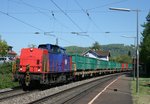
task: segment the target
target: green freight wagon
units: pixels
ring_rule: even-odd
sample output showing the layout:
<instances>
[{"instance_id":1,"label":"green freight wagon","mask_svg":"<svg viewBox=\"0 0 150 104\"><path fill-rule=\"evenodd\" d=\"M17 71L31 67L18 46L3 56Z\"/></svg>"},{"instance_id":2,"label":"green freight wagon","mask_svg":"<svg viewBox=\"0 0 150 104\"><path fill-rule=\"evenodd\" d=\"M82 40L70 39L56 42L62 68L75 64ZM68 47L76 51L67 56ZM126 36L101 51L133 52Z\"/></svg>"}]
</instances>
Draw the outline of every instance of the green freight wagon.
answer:
<instances>
[{"instance_id":1,"label":"green freight wagon","mask_svg":"<svg viewBox=\"0 0 150 104\"><path fill-rule=\"evenodd\" d=\"M117 70L115 71L127 70L126 67L131 70L132 68L132 64L127 64L127 65L122 63L111 61L107 61L101 60L94 58L92 58L88 57L75 54L70 56L72 56L72 60L73 66L72 64L73 68L71 69L76 69L76 71L86 71L93 70L91 71L96 70L108 70L106 69L111 70Z\"/></svg>"},{"instance_id":2,"label":"green freight wagon","mask_svg":"<svg viewBox=\"0 0 150 104\"><path fill-rule=\"evenodd\" d=\"M117 62L116 63L116 69L117 71L121 71L121 63Z\"/></svg>"},{"instance_id":3,"label":"green freight wagon","mask_svg":"<svg viewBox=\"0 0 150 104\"><path fill-rule=\"evenodd\" d=\"M83 56L85 60L85 70L96 70L97 66L97 59Z\"/></svg>"},{"instance_id":4,"label":"green freight wagon","mask_svg":"<svg viewBox=\"0 0 150 104\"><path fill-rule=\"evenodd\" d=\"M115 69L116 69L116 62L111 61L107 62L110 63L108 65L108 69L112 70Z\"/></svg>"},{"instance_id":5,"label":"green freight wagon","mask_svg":"<svg viewBox=\"0 0 150 104\"><path fill-rule=\"evenodd\" d=\"M75 64L76 68L76 69L81 70L83 70L85 67L85 63L84 65L85 61L84 58L82 56L76 55L71 55L72 57L72 63ZM73 66L74 66L74 65L73 64Z\"/></svg>"},{"instance_id":6,"label":"green freight wagon","mask_svg":"<svg viewBox=\"0 0 150 104\"><path fill-rule=\"evenodd\" d=\"M99 69L106 70L108 67L108 61L100 60L97 59L97 69Z\"/></svg>"},{"instance_id":7,"label":"green freight wagon","mask_svg":"<svg viewBox=\"0 0 150 104\"><path fill-rule=\"evenodd\" d=\"M128 64L128 70L132 70L133 66L132 64Z\"/></svg>"},{"instance_id":8,"label":"green freight wagon","mask_svg":"<svg viewBox=\"0 0 150 104\"><path fill-rule=\"evenodd\" d=\"M70 55L72 56L72 60L73 64L77 65L76 66L76 70L79 71L86 70L84 71L91 70L96 70L97 66L97 59L84 56L78 55Z\"/></svg>"}]
</instances>

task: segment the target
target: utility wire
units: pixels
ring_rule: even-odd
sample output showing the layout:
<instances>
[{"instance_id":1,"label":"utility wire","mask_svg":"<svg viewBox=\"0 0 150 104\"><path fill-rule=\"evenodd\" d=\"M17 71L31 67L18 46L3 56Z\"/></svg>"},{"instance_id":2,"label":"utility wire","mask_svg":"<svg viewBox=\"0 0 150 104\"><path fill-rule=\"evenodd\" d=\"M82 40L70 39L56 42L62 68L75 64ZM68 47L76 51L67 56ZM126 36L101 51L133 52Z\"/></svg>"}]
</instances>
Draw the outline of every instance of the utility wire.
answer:
<instances>
[{"instance_id":1,"label":"utility wire","mask_svg":"<svg viewBox=\"0 0 150 104\"><path fill-rule=\"evenodd\" d=\"M43 12L38 9L36 9L38 8L34 6L25 2L21 0L21 2L25 5L30 7L42 14L49 18L50 20L50 16Z\"/></svg>"},{"instance_id":2,"label":"utility wire","mask_svg":"<svg viewBox=\"0 0 150 104\"><path fill-rule=\"evenodd\" d=\"M10 12L9 10L9 14L39 14L39 12L29 12L31 11L23 12ZM112 12L116 12L114 11L105 11L99 10L91 11L90 10L86 9L86 11L90 11L90 12L90 13L94 14L92 13L99 13L97 14L102 13L107 13L110 12L108 13ZM83 11L81 10L65 10L66 13L72 14L79 13L83 13ZM140 12L144 13L147 12L145 13L149 12L149 9L144 9L146 10L140 10ZM44 11L41 11L42 13L49 14L50 11L51 13L51 10L47 11L48 10ZM52 10L54 14L55 13L56 14L57 12L57 14L61 12L57 10Z\"/></svg>"},{"instance_id":3,"label":"utility wire","mask_svg":"<svg viewBox=\"0 0 150 104\"><path fill-rule=\"evenodd\" d=\"M9 0L7 2L7 15L9 12Z\"/></svg>"},{"instance_id":4,"label":"utility wire","mask_svg":"<svg viewBox=\"0 0 150 104\"><path fill-rule=\"evenodd\" d=\"M94 31L89 31L89 32L70 32L70 31L56 31L54 32L52 31L51 33L64 33L64 34L68 34L71 33L71 34L76 34L79 33L79 34L81 33L81 34L90 33L90 34L93 33L93 34L100 34L101 33L103 34L104 33L104 34L111 34L112 33L118 34L118 33L134 33L135 31L109 31L109 32L94 32ZM13 33L14 34L14 33L19 33L19 34L22 33L22 34L30 33L30 34L42 34L41 33L36 31L35 33L34 31L30 31L30 32L18 32L18 31L10 31L10 32L7 31L7 32L6 31L0 31L0 33ZM43 33L43 32L42 33Z\"/></svg>"},{"instance_id":5,"label":"utility wire","mask_svg":"<svg viewBox=\"0 0 150 104\"><path fill-rule=\"evenodd\" d=\"M47 10L48 12L51 11L50 9L46 9L32 5L27 3L22 0L20 1L25 5L30 7L42 14L49 18L50 20L50 16L48 15L44 12L43 12L40 10L39 9ZM59 24L68 29L68 27L66 26L58 20L56 19L54 14L52 10L52 17L53 15L53 17ZM16 3L18 3L17 1ZM51 17L51 19L52 19L52 18Z\"/></svg>"},{"instance_id":6,"label":"utility wire","mask_svg":"<svg viewBox=\"0 0 150 104\"><path fill-rule=\"evenodd\" d=\"M71 28L65 25L56 18L54 12L52 10L51 13L53 17L53 19L57 21L59 24L67 29L69 28Z\"/></svg>"},{"instance_id":7,"label":"utility wire","mask_svg":"<svg viewBox=\"0 0 150 104\"><path fill-rule=\"evenodd\" d=\"M20 4L21 3L27 6L32 8L38 12L49 18L50 18L49 14L48 16L45 12L43 12L40 10L39 9L47 10L48 12L52 10L46 9L32 5L27 3L22 0L20 0L21 2L14 1L15 3ZM56 19L54 13L52 11L52 13L53 19L57 21L59 24L68 29L68 27L66 26L58 20ZM52 19L52 18L51 18L51 19Z\"/></svg>"},{"instance_id":8,"label":"utility wire","mask_svg":"<svg viewBox=\"0 0 150 104\"><path fill-rule=\"evenodd\" d=\"M78 28L81 32L82 30L79 25L75 22L73 20L68 14L64 11L52 0L49 0L62 12L65 16L66 14L66 17Z\"/></svg>"},{"instance_id":9,"label":"utility wire","mask_svg":"<svg viewBox=\"0 0 150 104\"><path fill-rule=\"evenodd\" d=\"M88 17L89 19L94 25L98 30L101 30L99 27L94 21L91 17L87 10L83 9L81 5L79 4L77 0L75 0L76 3L81 9Z\"/></svg>"},{"instance_id":10,"label":"utility wire","mask_svg":"<svg viewBox=\"0 0 150 104\"><path fill-rule=\"evenodd\" d=\"M26 25L36 29L42 31L43 32L45 31L32 25L28 23L23 21L23 20L17 18L11 15L9 15L9 14L2 11L0 11L0 13L12 18Z\"/></svg>"},{"instance_id":11,"label":"utility wire","mask_svg":"<svg viewBox=\"0 0 150 104\"><path fill-rule=\"evenodd\" d=\"M49 11L49 9L44 8L36 6L29 4L30 5L35 8L37 8L43 10ZM27 3L22 0L20 0L22 2L14 1L15 0L9 0L12 2L19 4L21 4L21 2L23 3L23 2L27 4Z\"/></svg>"},{"instance_id":12,"label":"utility wire","mask_svg":"<svg viewBox=\"0 0 150 104\"><path fill-rule=\"evenodd\" d=\"M58 39L60 39L70 44L74 44L74 45L78 43L74 43L71 41L69 41L61 37L58 37Z\"/></svg>"}]
</instances>

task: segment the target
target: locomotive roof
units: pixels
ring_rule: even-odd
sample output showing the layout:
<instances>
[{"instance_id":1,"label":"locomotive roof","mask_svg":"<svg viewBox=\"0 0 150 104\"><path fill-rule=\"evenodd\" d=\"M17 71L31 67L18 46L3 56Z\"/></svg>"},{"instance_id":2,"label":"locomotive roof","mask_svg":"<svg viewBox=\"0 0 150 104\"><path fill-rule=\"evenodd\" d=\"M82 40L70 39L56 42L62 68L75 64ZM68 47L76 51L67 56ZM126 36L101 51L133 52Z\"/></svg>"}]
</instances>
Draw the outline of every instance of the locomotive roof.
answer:
<instances>
[{"instance_id":1,"label":"locomotive roof","mask_svg":"<svg viewBox=\"0 0 150 104\"><path fill-rule=\"evenodd\" d=\"M41 44L38 46L43 45L47 45L54 46L58 47L63 50L67 50L66 49L60 46L52 44Z\"/></svg>"}]
</instances>

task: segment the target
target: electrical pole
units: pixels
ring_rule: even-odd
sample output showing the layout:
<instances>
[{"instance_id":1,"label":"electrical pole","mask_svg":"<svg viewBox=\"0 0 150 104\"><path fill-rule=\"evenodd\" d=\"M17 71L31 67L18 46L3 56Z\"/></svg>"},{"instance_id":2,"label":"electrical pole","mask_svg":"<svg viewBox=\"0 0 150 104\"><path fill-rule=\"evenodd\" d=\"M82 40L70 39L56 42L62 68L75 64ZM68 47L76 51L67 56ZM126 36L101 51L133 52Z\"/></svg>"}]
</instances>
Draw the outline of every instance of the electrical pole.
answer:
<instances>
[{"instance_id":1,"label":"electrical pole","mask_svg":"<svg viewBox=\"0 0 150 104\"><path fill-rule=\"evenodd\" d=\"M139 32L138 24L139 20L138 15L139 17L139 11L141 11L137 9L133 10L126 8L108 8L111 10L121 11L125 11L130 12L131 11L136 12L136 33L137 31L136 35L137 41L136 54L136 66L137 70L135 71L137 71L136 78L136 93L139 93L139 43L138 39L139 41L138 30Z\"/></svg>"}]
</instances>

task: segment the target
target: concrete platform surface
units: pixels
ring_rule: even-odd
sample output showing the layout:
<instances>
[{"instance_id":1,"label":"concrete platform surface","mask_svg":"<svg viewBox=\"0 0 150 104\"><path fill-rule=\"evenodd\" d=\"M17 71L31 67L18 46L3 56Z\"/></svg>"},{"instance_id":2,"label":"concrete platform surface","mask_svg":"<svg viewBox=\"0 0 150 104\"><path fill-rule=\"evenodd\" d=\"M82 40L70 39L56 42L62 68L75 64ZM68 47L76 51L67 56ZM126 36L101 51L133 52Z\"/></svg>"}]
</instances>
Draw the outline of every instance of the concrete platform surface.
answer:
<instances>
[{"instance_id":1,"label":"concrete platform surface","mask_svg":"<svg viewBox=\"0 0 150 104\"><path fill-rule=\"evenodd\" d=\"M124 76L119 77L116 81L105 90L93 103L94 104L132 104L133 102L132 103L131 88L131 78L126 75L122 75Z\"/></svg>"}]
</instances>

